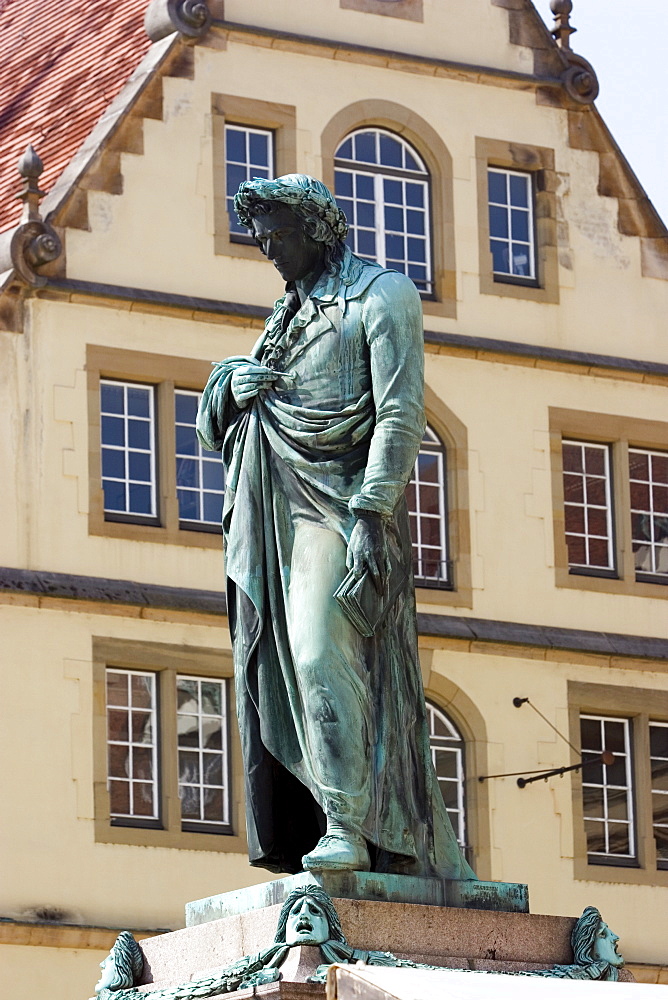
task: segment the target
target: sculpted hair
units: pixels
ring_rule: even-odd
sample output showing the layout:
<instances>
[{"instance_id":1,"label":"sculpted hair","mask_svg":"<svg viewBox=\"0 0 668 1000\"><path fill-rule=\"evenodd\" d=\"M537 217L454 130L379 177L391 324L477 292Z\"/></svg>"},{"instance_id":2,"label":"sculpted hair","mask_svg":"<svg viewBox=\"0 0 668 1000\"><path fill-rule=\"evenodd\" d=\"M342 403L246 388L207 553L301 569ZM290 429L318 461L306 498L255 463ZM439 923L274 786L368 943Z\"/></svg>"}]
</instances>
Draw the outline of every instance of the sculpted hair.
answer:
<instances>
[{"instance_id":1,"label":"sculpted hair","mask_svg":"<svg viewBox=\"0 0 668 1000\"><path fill-rule=\"evenodd\" d=\"M274 943L285 943L287 919L292 908L296 902L306 897L312 897L325 913L328 922L331 940L347 944L338 915L328 894L318 884L311 884L294 890L286 899L280 911Z\"/></svg>"},{"instance_id":2,"label":"sculpted hair","mask_svg":"<svg viewBox=\"0 0 668 1000\"><path fill-rule=\"evenodd\" d=\"M282 205L289 207L305 232L314 241L325 245L325 268L332 273L343 258L344 242L348 229L346 218L329 190L322 182L306 175L292 174L272 180L257 178L242 183L234 200L235 211L241 224L253 232L252 219L267 214Z\"/></svg>"},{"instance_id":3,"label":"sculpted hair","mask_svg":"<svg viewBox=\"0 0 668 1000\"><path fill-rule=\"evenodd\" d=\"M122 931L119 935L111 950L110 955L114 965L114 977L108 988L112 990L117 990L130 988L138 982L143 972L143 956L137 943L129 931Z\"/></svg>"},{"instance_id":4,"label":"sculpted hair","mask_svg":"<svg viewBox=\"0 0 668 1000\"><path fill-rule=\"evenodd\" d=\"M602 920L600 912L596 907L590 906L585 909L573 928L571 939L575 962L580 965L588 965L594 963L594 946L597 933Z\"/></svg>"}]
</instances>

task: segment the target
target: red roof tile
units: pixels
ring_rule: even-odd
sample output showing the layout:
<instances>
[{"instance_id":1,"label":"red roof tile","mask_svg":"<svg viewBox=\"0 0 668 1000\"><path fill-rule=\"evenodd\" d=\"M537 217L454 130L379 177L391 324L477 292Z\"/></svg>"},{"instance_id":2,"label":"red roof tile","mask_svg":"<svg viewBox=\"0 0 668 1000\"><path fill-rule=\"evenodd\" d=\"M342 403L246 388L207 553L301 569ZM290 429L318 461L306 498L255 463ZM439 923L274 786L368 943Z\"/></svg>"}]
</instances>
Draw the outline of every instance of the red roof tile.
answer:
<instances>
[{"instance_id":1,"label":"red roof tile","mask_svg":"<svg viewBox=\"0 0 668 1000\"><path fill-rule=\"evenodd\" d=\"M45 169L40 179L41 190L48 191L111 101L115 98L150 46L150 42L143 30L143 18L149 0L42 0L38 3L21 0L0 0L0 231L16 225L22 205L15 199L21 184L16 164L28 143L32 143L44 163Z\"/></svg>"}]
</instances>

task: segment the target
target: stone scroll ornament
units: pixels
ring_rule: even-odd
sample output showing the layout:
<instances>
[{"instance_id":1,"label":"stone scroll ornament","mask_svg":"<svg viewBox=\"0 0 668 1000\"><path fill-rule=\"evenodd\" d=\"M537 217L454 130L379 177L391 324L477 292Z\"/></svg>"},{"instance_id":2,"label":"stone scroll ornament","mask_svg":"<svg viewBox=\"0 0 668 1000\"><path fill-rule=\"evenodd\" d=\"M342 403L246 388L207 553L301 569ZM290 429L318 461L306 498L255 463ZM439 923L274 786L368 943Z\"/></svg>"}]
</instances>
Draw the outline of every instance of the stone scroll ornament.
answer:
<instances>
[{"instance_id":1,"label":"stone scroll ornament","mask_svg":"<svg viewBox=\"0 0 668 1000\"><path fill-rule=\"evenodd\" d=\"M267 948L254 955L245 956L211 976L161 990L149 991L135 989L143 973L143 958L139 946L127 930L120 934L109 955L101 964L102 975L96 987L98 1000L190 1000L215 996L278 981L281 977L280 968L292 947L317 946L324 961L308 981L324 983L331 964L355 964L359 962L373 966L396 967L443 971L443 967L415 963L386 952L361 950L350 946L344 936L338 916L330 897L320 886L313 884L294 890L287 898L280 911L274 942ZM557 965L550 969L521 973L521 975L590 980L616 980L623 961L616 948L618 937L612 933L596 908L588 907L575 925L571 938L575 962L571 965Z\"/></svg>"}]
</instances>

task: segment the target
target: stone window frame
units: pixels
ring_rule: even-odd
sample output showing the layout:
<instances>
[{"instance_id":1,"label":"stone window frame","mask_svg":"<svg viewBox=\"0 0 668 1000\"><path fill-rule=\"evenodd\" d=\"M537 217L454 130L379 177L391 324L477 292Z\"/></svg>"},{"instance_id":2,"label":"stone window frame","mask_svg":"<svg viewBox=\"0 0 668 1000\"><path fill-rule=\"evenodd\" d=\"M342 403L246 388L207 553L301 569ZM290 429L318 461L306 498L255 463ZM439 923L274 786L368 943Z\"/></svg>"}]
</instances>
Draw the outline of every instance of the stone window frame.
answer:
<instances>
[{"instance_id":1,"label":"stone window frame","mask_svg":"<svg viewBox=\"0 0 668 1000\"><path fill-rule=\"evenodd\" d=\"M552 304L559 303L559 286L557 232L557 179L554 149L476 136L475 149L477 172L477 185L480 285L481 294L494 295ZM532 281L494 274L490 242L488 203L488 170L495 167L531 174L534 202L536 280Z\"/></svg>"},{"instance_id":2,"label":"stone window frame","mask_svg":"<svg viewBox=\"0 0 668 1000\"><path fill-rule=\"evenodd\" d=\"M211 100L212 117L214 254L259 260L259 249L252 241L230 234L226 200L226 178L225 123L273 131L274 142L273 151L274 171L276 176L297 172L297 143L296 110L294 106L275 103L233 95L213 93Z\"/></svg>"},{"instance_id":3,"label":"stone window frame","mask_svg":"<svg viewBox=\"0 0 668 1000\"><path fill-rule=\"evenodd\" d=\"M574 746L580 746L580 714L597 714L631 720L631 748L635 810L637 854L637 864L619 863L607 859L598 863L590 863L588 858L583 813L581 772L574 772L571 785L572 798L574 850L574 877L579 880L664 886L668 887L668 868L658 868L653 834L649 734L648 721L668 721L668 691L568 681L569 739ZM665 664L653 664L648 662L643 664L643 669L665 672ZM574 755L571 763L576 763L578 758Z\"/></svg>"},{"instance_id":4,"label":"stone window frame","mask_svg":"<svg viewBox=\"0 0 668 1000\"><path fill-rule=\"evenodd\" d=\"M423 22L423 0L339 0L340 8L359 11L365 13Z\"/></svg>"},{"instance_id":5,"label":"stone window frame","mask_svg":"<svg viewBox=\"0 0 668 1000\"><path fill-rule=\"evenodd\" d=\"M668 423L630 417L549 407L550 458L552 486L555 580L556 586L632 596L668 600L668 581L658 579L651 582L637 579L633 552L628 452L630 447L657 449L668 452ZM570 570L565 538L562 445L563 438L609 445L612 486L612 517L615 572L601 575L585 569Z\"/></svg>"},{"instance_id":6,"label":"stone window frame","mask_svg":"<svg viewBox=\"0 0 668 1000\"><path fill-rule=\"evenodd\" d=\"M412 145L427 167L430 179L431 221L431 241L433 264L433 296L422 298L423 314L456 319L457 305L454 219L453 170L452 156L440 136L431 125L412 110L394 102L378 99L368 99L353 103L337 112L324 128L321 137L321 149L323 182L334 192L334 165L335 153L341 142L351 133L368 127L384 129L399 136Z\"/></svg>"},{"instance_id":7,"label":"stone window frame","mask_svg":"<svg viewBox=\"0 0 668 1000\"><path fill-rule=\"evenodd\" d=\"M417 605L439 605L472 608L471 546L468 477L468 438L466 426L426 383L425 388L425 407L427 423L440 440L445 450L446 456L445 494L447 502L447 522L446 529L450 579L446 585L422 586L418 581L415 591Z\"/></svg>"},{"instance_id":8,"label":"stone window frame","mask_svg":"<svg viewBox=\"0 0 668 1000\"><path fill-rule=\"evenodd\" d=\"M247 854L245 830L243 788L243 770L239 737L235 721L235 709L232 654L223 650L94 636L92 656L93 704L93 765L95 842ZM110 819L109 796L107 789L106 667L150 671L156 674L158 694L158 740L161 828L133 823L128 825L112 824ZM178 788L178 766L176 720L176 675L184 675L227 681L231 832L183 831Z\"/></svg>"},{"instance_id":9,"label":"stone window frame","mask_svg":"<svg viewBox=\"0 0 668 1000\"><path fill-rule=\"evenodd\" d=\"M211 371L210 363L198 360L105 347L88 344L86 350L89 438L88 444L89 496L88 534L139 541L147 541L216 549L222 553L221 531L209 525L182 526L179 520L179 509L176 488L175 421L174 389L202 391ZM155 390L155 427L157 471L157 516L152 523L115 516L111 520L105 517L103 492L101 482L100 395L99 387L101 378L134 382L153 386Z\"/></svg>"},{"instance_id":10,"label":"stone window frame","mask_svg":"<svg viewBox=\"0 0 668 1000\"><path fill-rule=\"evenodd\" d=\"M419 637L419 652L426 700L449 718L460 733L464 742L466 834L467 844L465 855L480 880L489 880L492 876L492 850L490 818L489 782L478 782L478 775L489 774L487 747L488 739L485 721L477 706L463 690L443 674L435 662L440 650L425 646L425 637Z\"/></svg>"}]
</instances>

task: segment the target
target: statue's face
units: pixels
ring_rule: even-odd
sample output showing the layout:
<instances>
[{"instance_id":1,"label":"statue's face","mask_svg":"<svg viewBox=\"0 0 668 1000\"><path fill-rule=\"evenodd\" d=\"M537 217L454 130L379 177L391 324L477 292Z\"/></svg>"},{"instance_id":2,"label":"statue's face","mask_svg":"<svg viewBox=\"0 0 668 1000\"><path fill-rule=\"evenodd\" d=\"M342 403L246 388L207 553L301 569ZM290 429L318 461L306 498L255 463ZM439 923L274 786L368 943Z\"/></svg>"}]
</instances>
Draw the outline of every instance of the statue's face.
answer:
<instances>
[{"instance_id":1,"label":"statue's face","mask_svg":"<svg viewBox=\"0 0 668 1000\"><path fill-rule=\"evenodd\" d=\"M298 218L288 206L281 205L272 212L257 217L252 220L254 234L264 254L271 261L286 282L297 281L323 267L324 253L324 244L318 243L306 234Z\"/></svg>"},{"instance_id":2,"label":"statue's face","mask_svg":"<svg viewBox=\"0 0 668 1000\"><path fill-rule=\"evenodd\" d=\"M95 987L96 992L109 988L114 979L116 970L115 967L115 962L111 953L100 963L100 968L102 972L101 976Z\"/></svg>"},{"instance_id":3,"label":"statue's face","mask_svg":"<svg viewBox=\"0 0 668 1000\"><path fill-rule=\"evenodd\" d=\"M311 896L305 896L295 902L288 915L286 926L286 942L289 946L300 945L319 945L327 941L330 935L329 925L326 914L317 902Z\"/></svg>"},{"instance_id":4,"label":"statue's face","mask_svg":"<svg viewBox=\"0 0 668 1000\"><path fill-rule=\"evenodd\" d=\"M601 921L594 941L593 952L594 961L609 963L611 966L618 967L623 964L623 958L617 951L617 944L619 937L613 933L605 922Z\"/></svg>"}]
</instances>

